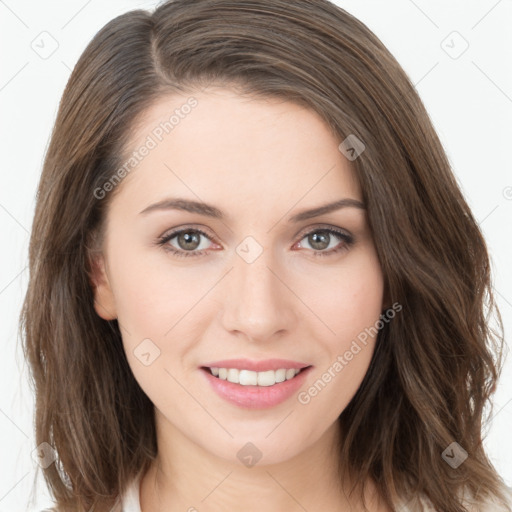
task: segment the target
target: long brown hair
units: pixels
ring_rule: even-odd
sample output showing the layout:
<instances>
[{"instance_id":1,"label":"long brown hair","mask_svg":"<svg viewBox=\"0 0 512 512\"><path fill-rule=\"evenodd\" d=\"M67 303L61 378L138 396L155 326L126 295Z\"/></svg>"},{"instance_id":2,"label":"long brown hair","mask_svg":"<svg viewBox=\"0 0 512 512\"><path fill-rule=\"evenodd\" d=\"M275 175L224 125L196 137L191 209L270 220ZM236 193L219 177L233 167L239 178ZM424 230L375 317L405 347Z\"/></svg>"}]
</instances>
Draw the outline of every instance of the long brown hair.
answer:
<instances>
[{"instance_id":1,"label":"long brown hair","mask_svg":"<svg viewBox=\"0 0 512 512\"><path fill-rule=\"evenodd\" d=\"M482 440L483 417L501 370L502 327L493 299L487 250L478 226L457 185L445 153L416 90L394 57L365 25L327 0L177 0L165 2L153 12L131 11L109 22L93 39L76 64L63 95L42 172L29 251L30 280L20 320L20 330L36 393L35 430L37 444L47 442L57 451L57 461L42 471L59 510L106 510L133 479L149 467L157 452L153 405L134 379L124 354L118 322L102 320L94 311L90 277L92 253L98 246L112 193L99 200L94 192L107 183L126 158L129 138L141 115L163 93L192 92L210 84L226 85L259 97L271 97L299 103L317 112L341 141L353 133L366 147L353 164L360 181L389 299L404 306L402 312L380 331L376 351L362 385L339 419L343 433L340 458L362 486L371 477L389 506L398 497L426 496L439 511L464 512L461 496L465 488L476 501L492 496L504 500L503 483L484 452ZM470 454L466 461L454 470L440 454L454 441ZM491 315L498 328L491 330Z\"/></svg>"}]
</instances>

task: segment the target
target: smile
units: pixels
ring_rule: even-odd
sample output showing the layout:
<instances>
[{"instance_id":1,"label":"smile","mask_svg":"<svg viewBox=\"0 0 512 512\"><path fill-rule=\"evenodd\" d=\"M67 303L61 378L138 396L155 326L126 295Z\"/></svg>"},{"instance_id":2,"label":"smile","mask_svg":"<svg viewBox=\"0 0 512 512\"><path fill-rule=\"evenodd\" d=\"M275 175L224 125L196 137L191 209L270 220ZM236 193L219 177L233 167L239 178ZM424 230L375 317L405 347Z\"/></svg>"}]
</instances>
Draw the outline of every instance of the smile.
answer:
<instances>
[{"instance_id":1,"label":"smile","mask_svg":"<svg viewBox=\"0 0 512 512\"><path fill-rule=\"evenodd\" d=\"M259 371L260 372L244 369L211 367L213 368L208 368L212 375L222 380L226 380L232 383L247 386L251 385L256 386L271 386L294 378L301 370L299 369L288 368L283 368L275 370Z\"/></svg>"},{"instance_id":2,"label":"smile","mask_svg":"<svg viewBox=\"0 0 512 512\"><path fill-rule=\"evenodd\" d=\"M275 359L258 361L243 358L218 361L211 361L199 367L207 382L218 396L235 406L248 409L265 409L273 407L288 400L297 393L309 374L313 370L313 366L300 362L282 359Z\"/></svg>"}]
</instances>

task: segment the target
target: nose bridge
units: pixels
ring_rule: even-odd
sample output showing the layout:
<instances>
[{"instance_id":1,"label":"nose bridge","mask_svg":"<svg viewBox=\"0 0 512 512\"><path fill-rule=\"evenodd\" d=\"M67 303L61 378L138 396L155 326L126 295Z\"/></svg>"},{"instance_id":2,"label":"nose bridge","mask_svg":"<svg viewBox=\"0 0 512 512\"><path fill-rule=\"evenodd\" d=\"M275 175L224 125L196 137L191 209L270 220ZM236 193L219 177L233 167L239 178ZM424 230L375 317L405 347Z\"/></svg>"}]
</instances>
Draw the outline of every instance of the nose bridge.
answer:
<instances>
[{"instance_id":1,"label":"nose bridge","mask_svg":"<svg viewBox=\"0 0 512 512\"><path fill-rule=\"evenodd\" d=\"M275 274L280 274L273 256L272 251L264 248L253 240L245 239L237 248L234 257L234 269L230 272L229 289L224 304L224 327L229 330L243 331L250 340L262 340L270 337L278 331L289 329L294 321L292 294Z\"/></svg>"}]
</instances>

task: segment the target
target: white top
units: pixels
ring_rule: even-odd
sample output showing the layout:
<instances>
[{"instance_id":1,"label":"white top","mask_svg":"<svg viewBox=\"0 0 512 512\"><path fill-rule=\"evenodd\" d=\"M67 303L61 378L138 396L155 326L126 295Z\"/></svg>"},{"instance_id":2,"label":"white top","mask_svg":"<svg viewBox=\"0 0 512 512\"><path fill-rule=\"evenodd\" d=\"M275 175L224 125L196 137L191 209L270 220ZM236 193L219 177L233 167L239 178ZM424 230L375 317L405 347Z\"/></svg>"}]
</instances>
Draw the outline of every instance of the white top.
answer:
<instances>
[{"instance_id":1,"label":"white top","mask_svg":"<svg viewBox=\"0 0 512 512\"><path fill-rule=\"evenodd\" d=\"M120 512L141 512L140 501L140 477L138 477L131 484L121 499L121 508ZM406 504L404 501L397 504L396 509L402 512L436 512L429 500L425 498L419 498L417 503L413 504ZM489 503L489 507L474 512L499 512L505 510L501 508L497 508L495 503ZM508 493L509 505L512 508L512 488L506 487L504 491Z\"/></svg>"},{"instance_id":2,"label":"white top","mask_svg":"<svg viewBox=\"0 0 512 512\"><path fill-rule=\"evenodd\" d=\"M121 506L122 504L121 512L141 512L140 501L140 477L137 477L131 484L121 499Z\"/></svg>"}]
</instances>

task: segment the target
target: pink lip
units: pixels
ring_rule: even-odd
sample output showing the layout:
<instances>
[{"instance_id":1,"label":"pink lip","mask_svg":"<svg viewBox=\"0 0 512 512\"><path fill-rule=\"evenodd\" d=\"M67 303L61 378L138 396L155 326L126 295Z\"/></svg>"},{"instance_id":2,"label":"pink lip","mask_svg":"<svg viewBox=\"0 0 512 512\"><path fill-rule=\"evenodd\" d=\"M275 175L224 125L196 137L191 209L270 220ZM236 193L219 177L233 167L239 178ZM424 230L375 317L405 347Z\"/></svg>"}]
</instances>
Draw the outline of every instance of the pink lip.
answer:
<instances>
[{"instance_id":1,"label":"pink lip","mask_svg":"<svg viewBox=\"0 0 512 512\"><path fill-rule=\"evenodd\" d=\"M283 369L303 369L310 365L294 361L282 359L273 359L256 361L245 359L231 359L229 360L224 360L207 363L201 366L210 368L214 367L221 368L230 368L245 369L258 372L262 371Z\"/></svg>"},{"instance_id":2,"label":"pink lip","mask_svg":"<svg viewBox=\"0 0 512 512\"><path fill-rule=\"evenodd\" d=\"M312 366L310 366L300 372L292 379L270 386L257 386L253 385L245 386L220 379L212 375L208 369L203 367L201 371L215 392L222 398L239 407L250 409L265 409L273 407L285 401L297 393L304 381ZM233 366L219 366L225 368L248 368L243 365L239 366L231 365ZM283 365L284 367L290 368L294 366Z\"/></svg>"}]
</instances>

